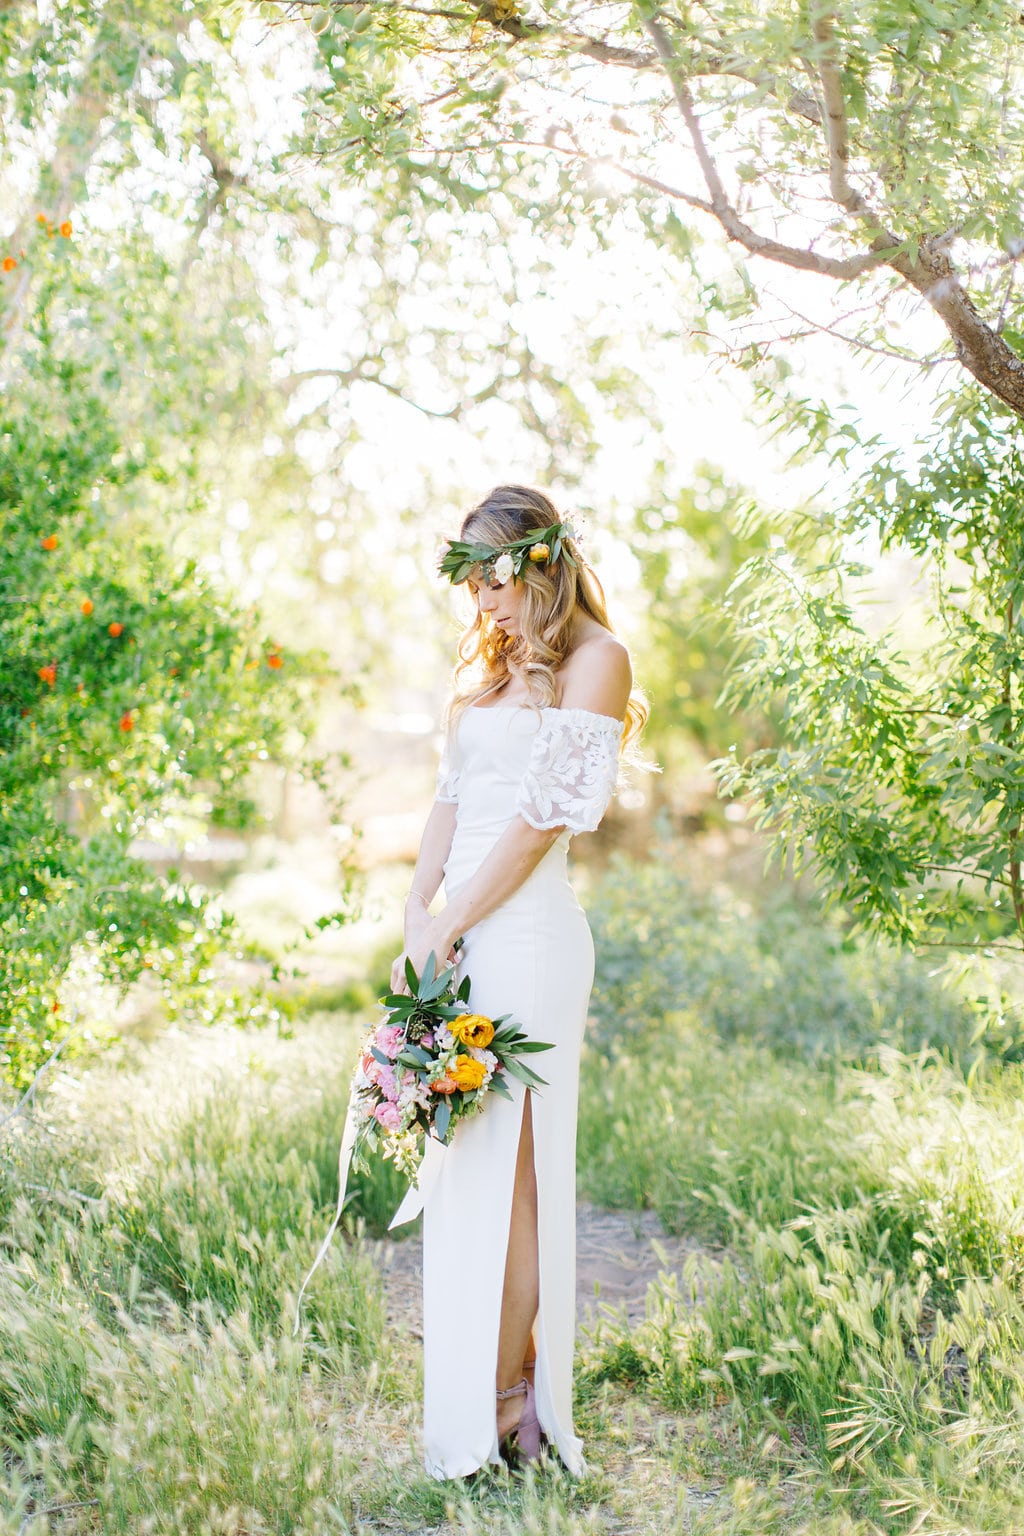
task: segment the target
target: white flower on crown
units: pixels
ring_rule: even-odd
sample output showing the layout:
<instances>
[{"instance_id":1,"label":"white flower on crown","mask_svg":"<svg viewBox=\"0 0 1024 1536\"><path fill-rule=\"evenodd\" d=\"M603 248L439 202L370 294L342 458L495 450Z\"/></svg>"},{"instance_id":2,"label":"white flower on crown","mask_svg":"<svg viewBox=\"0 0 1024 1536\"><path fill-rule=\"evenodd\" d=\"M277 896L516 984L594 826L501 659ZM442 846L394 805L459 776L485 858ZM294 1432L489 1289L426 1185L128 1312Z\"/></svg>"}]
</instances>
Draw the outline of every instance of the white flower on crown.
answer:
<instances>
[{"instance_id":1,"label":"white flower on crown","mask_svg":"<svg viewBox=\"0 0 1024 1536\"><path fill-rule=\"evenodd\" d=\"M494 574L497 581L503 584L508 582L514 574L514 562L511 554L507 551L500 555L494 564Z\"/></svg>"}]
</instances>

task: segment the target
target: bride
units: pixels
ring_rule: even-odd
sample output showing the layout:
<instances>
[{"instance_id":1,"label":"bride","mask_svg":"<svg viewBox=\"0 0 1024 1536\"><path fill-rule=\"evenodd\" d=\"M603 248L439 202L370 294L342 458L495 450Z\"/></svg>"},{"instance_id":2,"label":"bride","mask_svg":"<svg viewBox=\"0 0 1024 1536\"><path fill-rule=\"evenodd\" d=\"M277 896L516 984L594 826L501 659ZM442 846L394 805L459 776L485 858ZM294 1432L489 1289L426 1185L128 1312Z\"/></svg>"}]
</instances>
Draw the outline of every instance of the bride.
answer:
<instances>
[{"instance_id":1,"label":"bride","mask_svg":"<svg viewBox=\"0 0 1024 1536\"><path fill-rule=\"evenodd\" d=\"M511 1014L531 1037L554 1044L537 1062L547 1086L534 1091L513 1080L511 1101L492 1094L482 1112L462 1125L448 1148L429 1140L420 1177L391 1221L393 1227L424 1211L424 1444L427 1470L438 1479L465 1476L490 1462L537 1459L546 1440L574 1475L586 1469L571 1413L575 1317L575 1151L579 1059L594 971L593 943L585 915L566 876L571 835L598 827L615 786L621 749L643 729L647 706L633 687L628 651L611 630L600 585L569 526L542 491L514 485L495 488L468 516L441 560L441 571L471 592L476 612L460 642L435 803L427 820L405 912L404 952L393 964L392 987L403 990L406 956L419 972L430 953L451 959L471 978L470 1009L486 1015ZM435 915L428 910L444 881L446 902Z\"/></svg>"}]
</instances>

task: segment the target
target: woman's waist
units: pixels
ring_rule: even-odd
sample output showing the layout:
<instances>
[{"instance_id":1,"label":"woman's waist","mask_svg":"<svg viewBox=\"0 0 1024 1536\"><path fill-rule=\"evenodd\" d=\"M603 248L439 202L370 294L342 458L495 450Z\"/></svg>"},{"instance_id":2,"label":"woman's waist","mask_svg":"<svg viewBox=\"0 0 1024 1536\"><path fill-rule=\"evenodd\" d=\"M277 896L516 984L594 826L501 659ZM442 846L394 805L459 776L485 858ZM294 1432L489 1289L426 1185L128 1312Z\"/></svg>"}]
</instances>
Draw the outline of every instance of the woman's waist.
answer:
<instances>
[{"instance_id":1,"label":"woman's waist","mask_svg":"<svg viewBox=\"0 0 1024 1536\"><path fill-rule=\"evenodd\" d=\"M492 850L508 823L466 828L457 828L444 869L445 885L449 898L475 875ZM516 891L507 900L517 905L535 899L541 895L579 906L568 877L567 856L570 837L565 835L554 842Z\"/></svg>"}]
</instances>

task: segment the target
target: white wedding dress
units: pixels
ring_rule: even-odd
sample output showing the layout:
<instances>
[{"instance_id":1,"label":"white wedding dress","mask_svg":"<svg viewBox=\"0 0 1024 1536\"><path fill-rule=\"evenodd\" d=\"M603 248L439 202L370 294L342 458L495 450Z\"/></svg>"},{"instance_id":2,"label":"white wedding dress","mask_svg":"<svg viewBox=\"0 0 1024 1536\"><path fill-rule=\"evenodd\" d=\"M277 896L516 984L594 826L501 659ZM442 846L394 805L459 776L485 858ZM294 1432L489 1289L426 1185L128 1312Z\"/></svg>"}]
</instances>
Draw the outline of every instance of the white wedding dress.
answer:
<instances>
[{"instance_id":1,"label":"white wedding dress","mask_svg":"<svg viewBox=\"0 0 1024 1536\"><path fill-rule=\"evenodd\" d=\"M444 872L449 897L471 878L502 832L520 814L535 828L565 828L523 885L495 911L465 933L458 973L471 975L470 1008L486 1015L511 1014L532 1037L554 1043L554 1049L526 1058L548 1085L531 1092L538 1204L540 1302L537 1326L536 1402L541 1427L571 1473L586 1470L572 1420L572 1377L575 1328L575 1152L579 1058L593 977L594 956L590 928L567 878L567 851L573 832L596 828L615 788L622 722L587 710L496 705L465 709L438 775L438 798L457 805L454 839ZM426 1470L438 1479L458 1477L499 1459L495 1393L500 1308L525 1087L511 1079L512 1102L491 1094L478 1115L460 1125L449 1147L429 1140L418 1184L412 1187L390 1223L394 1228L424 1210L424 1441Z\"/></svg>"}]
</instances>

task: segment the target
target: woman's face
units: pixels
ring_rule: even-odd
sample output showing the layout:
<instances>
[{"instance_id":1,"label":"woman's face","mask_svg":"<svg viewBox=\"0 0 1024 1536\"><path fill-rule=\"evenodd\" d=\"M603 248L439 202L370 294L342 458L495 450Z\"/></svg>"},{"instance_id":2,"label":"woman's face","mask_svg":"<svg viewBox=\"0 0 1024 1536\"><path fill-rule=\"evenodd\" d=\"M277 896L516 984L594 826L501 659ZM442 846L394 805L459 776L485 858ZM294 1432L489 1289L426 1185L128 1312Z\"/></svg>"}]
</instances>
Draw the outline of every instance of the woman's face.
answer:
<instances>
[{"instance_id":1,"label":"woman's face","mask_svg":"<svg viewBox=\"0 0 1024 1536\"><path fill-rule=\"evenodd\" d=\"M476 599L480 612L490 616L492 623L507 634L517 637L521 633L519 621L525 594L525 584L513 578L503 584L493 580L489 586L484 580L482 573L479 569L467 579L467 585Z\"/></svg>"}]
</instances>

